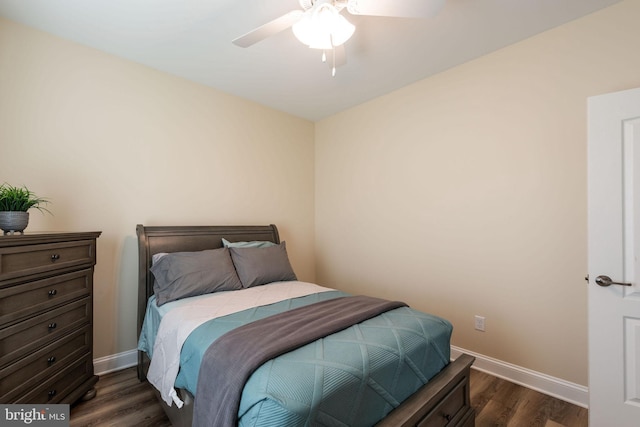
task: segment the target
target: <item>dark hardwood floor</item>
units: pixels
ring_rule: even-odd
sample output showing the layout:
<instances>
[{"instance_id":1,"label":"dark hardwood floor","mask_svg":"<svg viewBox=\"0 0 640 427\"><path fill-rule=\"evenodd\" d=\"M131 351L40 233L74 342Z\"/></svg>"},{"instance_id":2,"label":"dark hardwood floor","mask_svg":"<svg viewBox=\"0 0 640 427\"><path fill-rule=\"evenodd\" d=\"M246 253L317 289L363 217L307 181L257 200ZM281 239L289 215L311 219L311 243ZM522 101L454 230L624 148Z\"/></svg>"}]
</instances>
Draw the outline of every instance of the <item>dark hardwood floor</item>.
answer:
<instances>
[{"instance_id":1,"label":"dark hardwood floor","mask_svg":"<svg viewBox=\"0 0 640 427\"><path fill-rule=\"evenodd\" d=\"M476 370L472 370L471 379L471 400L476 413L476 427L501 426L516 427L523 426L556 427L587 427L587 409L579 407L520 386ZM148 382L140 383L137 378L135 367L101 376L97 384L97 394L94 399L76 404L71 408L71 427L90 426L112 426L123 427L132 426L141 427L145 426L162 427L170 425Z\"/></svg>"},{"instance_id":2,"label":"dark hardwood floor","mask_svg":"<svg viewBox=\"0 0 640 427\"><path fill-rule=\"evenodd\" d=\"M586 427L588 423L588 410L541 393L472 369L471 374L471 397L472 405L476 411L476 427L501 426L517 427L522 426L558 427Z\"/></svg>"},{"instance_id":3,"label":"dark hardwood floor","mask_svg":"<svg viewBox=\"0 0 640 427\"><path fill-rule=\"evenodd\" d=\"M162 427L171 425L162 408L156 398L151 385L147 382L139 382L136 372L136 367L126 369L101 376L96 386L97 392L96 397L88 401L80 401L71 407L70 422L70 427L91 426L112 426L116 427L139 426L154 426Z\"/></svg>"}]
</instances>

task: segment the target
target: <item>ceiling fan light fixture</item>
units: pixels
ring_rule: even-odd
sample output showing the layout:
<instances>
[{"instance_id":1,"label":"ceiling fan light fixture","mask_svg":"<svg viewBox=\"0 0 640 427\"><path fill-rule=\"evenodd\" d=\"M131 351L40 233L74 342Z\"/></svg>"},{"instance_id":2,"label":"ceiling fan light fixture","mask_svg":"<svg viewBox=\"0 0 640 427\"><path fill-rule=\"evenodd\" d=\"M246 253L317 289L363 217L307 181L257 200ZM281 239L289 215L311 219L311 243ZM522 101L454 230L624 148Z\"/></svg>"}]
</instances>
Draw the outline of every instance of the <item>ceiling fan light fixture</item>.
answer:
<instances>
[{"instance_id":1,"label":"ceiling fan light fixture","mask_svg":"<svg viewBox=\"0 0 640 427\"><path fill-rule=\"evenodd\" d=\"M308 45L313 42L313 30L314 25L312 21L311 14L307 10L297 22L292 25L292 30L297 39L304 44Z\"/></svg>"},{"instance_id":2,"label":"ceiling fan light fixture","mask_svg":"<svg viewBox=\"0 0 640 427\"><path fill-rule=\"evenodd\" d=\"M344 16L338 13L337 18L334 22L332 33L332 41L334 46L338 46L344 44L354 34L355 30L355 26L348 21Z\"/></svg>"},{"instance_id":3,"label":"ceiling fan light fixture","mask_svg":"<svg viewBox=\"0 0 640 427\"><path fill-rule=\"evenodd\" d=\"M329 50L333 49L332 39L331 38L330 34L323 34L322 37L316 37L313 41L313 42L308 45L309 48L323 50Z\"/></svg>"},{"instance_id":4,"label":"ceiling fan light fixture","mask_svg":"<svg viewBox=\"0 0 640 427\"><path fill-rule=\"evenodd\" d=\"M327 50L340 45L347 41L353 34L355 30L355 26L346 20L332 4L324 2L316 5L305 12L301 18L292 27L293 32L296 37L300 41L311 48Z\"/></svg>"}]
</instances>

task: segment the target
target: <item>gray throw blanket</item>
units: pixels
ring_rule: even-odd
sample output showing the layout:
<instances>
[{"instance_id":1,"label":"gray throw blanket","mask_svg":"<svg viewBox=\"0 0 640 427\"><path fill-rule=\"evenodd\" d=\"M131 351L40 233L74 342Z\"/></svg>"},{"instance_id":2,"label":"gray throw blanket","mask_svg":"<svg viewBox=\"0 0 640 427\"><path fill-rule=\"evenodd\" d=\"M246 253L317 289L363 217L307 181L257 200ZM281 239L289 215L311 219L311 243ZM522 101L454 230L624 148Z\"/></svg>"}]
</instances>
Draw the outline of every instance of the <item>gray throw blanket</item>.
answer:
<instances>
[{"instance_id":1,"label":"gray throw blanket","mask_svg":"<svg viewBox=\"0 0 640 427\"><path fill-rule=\"evenodd\" d=\"M364 296L350 296L324 301L295 309L244 325L229 332L217 339L205 352L199 373L194 409L193 427L235 427L243 388L250 375L261 365L271 359L328 335L339 331L393 309L407 305L401 302L385 300Z\"/></svg>"}]
</instances>

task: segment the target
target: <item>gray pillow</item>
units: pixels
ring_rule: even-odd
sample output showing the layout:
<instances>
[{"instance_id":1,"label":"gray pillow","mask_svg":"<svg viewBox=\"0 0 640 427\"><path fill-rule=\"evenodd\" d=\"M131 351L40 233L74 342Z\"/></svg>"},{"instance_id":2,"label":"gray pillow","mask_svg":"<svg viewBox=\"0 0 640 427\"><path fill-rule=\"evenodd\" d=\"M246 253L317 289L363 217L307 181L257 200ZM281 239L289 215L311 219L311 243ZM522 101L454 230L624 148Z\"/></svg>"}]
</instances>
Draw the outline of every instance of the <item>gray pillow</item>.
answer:
<instances>
[{"instance_id":1,"label":"gray pillow","mask_svg":"<svg viewBox=\"0 0 640 427\"><path fill-rule=\"evenodd\" d=\"M231 242L222 237L223 246L229 248L234 247L238 248L255 247L259 248L266 247L275 246L276 243L269 241L247 241Z\"/></svg>"},{"instance_id":2,"label":"gray pillow","mask_svg":"<svg viewBox=\"0 0 640 427\"><path fill-rule=\"evenodd\" d=\"M230 256L229 249L224 248L194 252L180 252L170 253L156 260L150 269L155 278L154 289L157 305L160 306L168 302L187 297L215 292L241 289L242 285L239 279Z\"/></svg>"},{"instance_id":3,"label":"gray pillow","mask_svg":"<svg viewBox=\"0 0 640 427\"><path fill-rule=\"evenodd\" d=\"M286 250L285 241L280 244L268 247L258 248L254 247L238 248L230 248L232 260L237 272L243 287L248 288L278 281L291 281L298 280L290 264Z\"/></svg>"}]
</instances>

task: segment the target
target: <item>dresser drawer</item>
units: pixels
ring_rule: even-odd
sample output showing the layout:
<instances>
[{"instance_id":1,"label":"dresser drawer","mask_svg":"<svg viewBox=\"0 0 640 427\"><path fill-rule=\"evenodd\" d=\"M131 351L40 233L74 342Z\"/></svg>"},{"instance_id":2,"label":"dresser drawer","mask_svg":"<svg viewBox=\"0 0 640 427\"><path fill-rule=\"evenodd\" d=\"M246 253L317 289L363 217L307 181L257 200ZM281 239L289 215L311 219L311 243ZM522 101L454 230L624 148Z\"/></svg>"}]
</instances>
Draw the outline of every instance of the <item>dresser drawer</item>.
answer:
<instances>
[{"instance_id":1,"label":"dresser drawer","mask_svg":"<svg viewBox=\"0 0 640 427\"><path fill-rule=\"evenodd\" d=\"M86 326L35 352L0 370L0 403L9 403L18 396L32 390L60 370L91 352L91 324Z\"/></svg>"},{"instance_id":2,"label":"dresser drawer","mask_svg":"<svg viewBox=\"0 0 640 427\"><path fill-rule=\"evenodd\" d=\"M90 356L86 356L58 372L47 380L26 394L18 398L15 403L21 403L40 404L65 402L65 397L86 381L93 376L93 363Z\"/></svg>"},{"instance_id":3,"label":"dresser drawer","mask_svg":"<svg viewBox=\"0 0 640 427\"><path fill-rule=\"evenodd\" d=\"M417 424L418 427L443 427L449 425L457 425L460 420L466 413L466 389L469 385L467 380L465 379L459 383L421 420Z\"/></svg>"},{"instance_id":4,"label":"dresser drawer","mask_svg":"<svg viewBox=\"0 0 640 427\"><path fill-rule=\"evenodd\" d=\"M31 352L54 340L59 339L82 325L91 323L92 315L92 298L85 298L7 327L0 329L0 368L14 359Z\"/></svg>"},{"instance_id":5,"label":"dresser drawer","mask_svg":"<svg viewBox=\"0 0 640 427\"><path fill-rule=\"evenodd\" d=\"M45 244L20 246L0 248L0 280L3 280L70 267L84 265L90 266L95 264L95 240L80 240L78 241L64 242Z\"/></svg>"},{"instance_id":6,"label":"dresser drawer","mask_svg":"<svg viewBox=\"0 0 640 427\"><path fill-rule=\"evenodd\" d=\"M59 304L91 294L93 275L93 270L90 268L78 271L6 288L0 290L0 327L7 323L16 321L24 317L31 316Z\"/></svg>"}]
</instances>

